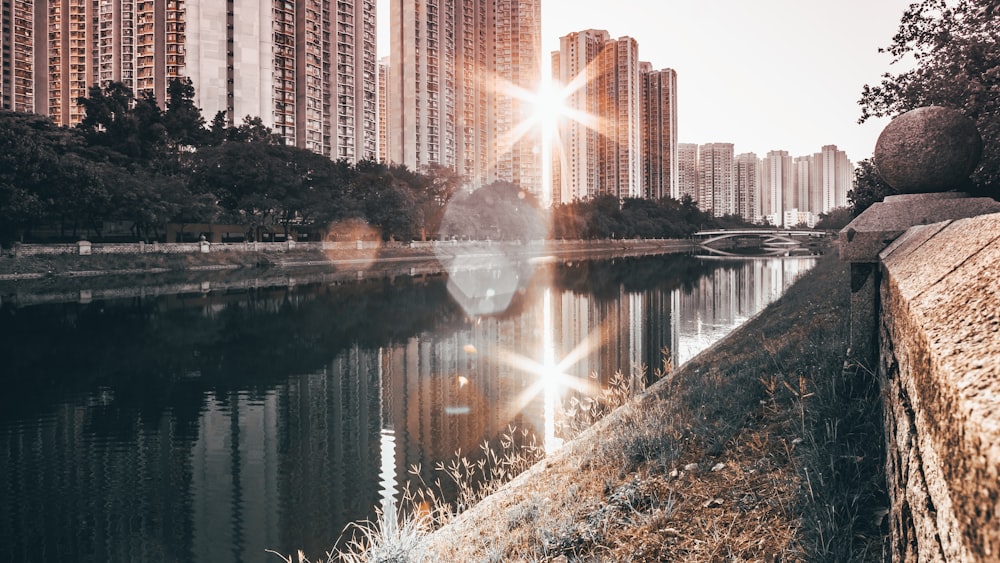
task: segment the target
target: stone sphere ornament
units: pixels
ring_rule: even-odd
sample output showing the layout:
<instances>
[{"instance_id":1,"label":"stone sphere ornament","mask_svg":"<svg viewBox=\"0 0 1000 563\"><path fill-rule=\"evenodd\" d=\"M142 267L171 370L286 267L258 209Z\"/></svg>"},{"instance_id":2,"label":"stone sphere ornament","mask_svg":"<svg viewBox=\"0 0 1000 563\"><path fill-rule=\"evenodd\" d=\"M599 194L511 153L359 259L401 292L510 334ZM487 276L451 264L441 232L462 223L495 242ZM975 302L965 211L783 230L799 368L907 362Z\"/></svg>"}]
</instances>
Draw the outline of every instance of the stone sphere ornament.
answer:
<instances>
[{"instance_id":1,"label":"stone sphere ornament","mask_svg":"<svg viewBox=\"0 0 1000 563\"><path fill-rule=\"evenodd\" d=\"M925 193L949 191L963 186L978 164L982 153L982 140L974 121L956 110L939 106L928 106L908 111L893 119L884 129L877 140L873 158L875 166L883 180L901 193Z\"/></svg>"}]
</instances>

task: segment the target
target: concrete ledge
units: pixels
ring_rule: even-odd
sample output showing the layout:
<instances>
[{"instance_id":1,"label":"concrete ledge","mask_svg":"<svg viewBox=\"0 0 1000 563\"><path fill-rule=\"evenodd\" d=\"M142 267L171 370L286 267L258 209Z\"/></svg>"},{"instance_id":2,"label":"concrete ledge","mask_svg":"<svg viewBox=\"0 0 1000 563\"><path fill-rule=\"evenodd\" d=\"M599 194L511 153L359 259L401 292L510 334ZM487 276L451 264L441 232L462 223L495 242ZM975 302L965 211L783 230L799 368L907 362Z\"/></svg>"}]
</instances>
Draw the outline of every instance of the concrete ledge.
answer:
<instances>
[{"instance_id":1,"label":"concrete ledge","mask_svg":"<svg viewBox=\"0 0 1000 563\"><path fill-rule=\"evenodd\" d=\"M887 478L892 498L893 561L1000 561L1000 267L1000 213L912 228L881 252L882 268L879 372L886 401Z\"/></svg>"},{"instance_id":2,"label":"concrete ledge","mask_svg":"<svg viewBox=\"0 0 1000 563\"><path fill-rule=\"evenodd\" d=\"M965 194L954 192L924 194L905 194L886 197L884 201L873 205L867 209L838 234L841 260L851 262L876 262L880 252L910 227L1000 212L1000 202L989 198L969 198Z\"/></svg>"}]
</instances>

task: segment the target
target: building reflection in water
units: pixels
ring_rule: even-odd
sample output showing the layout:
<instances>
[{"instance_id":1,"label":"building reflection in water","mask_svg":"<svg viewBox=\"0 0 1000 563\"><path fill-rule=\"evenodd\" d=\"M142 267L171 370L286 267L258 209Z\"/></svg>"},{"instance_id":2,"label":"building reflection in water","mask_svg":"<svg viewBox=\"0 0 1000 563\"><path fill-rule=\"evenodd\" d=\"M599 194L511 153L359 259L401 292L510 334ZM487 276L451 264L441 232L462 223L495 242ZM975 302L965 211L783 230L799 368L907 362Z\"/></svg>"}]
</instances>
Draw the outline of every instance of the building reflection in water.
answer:
<instances>
[{"instance_id":1,"label":"building reflection in water","mask_svg":"<svg viewBox=\"0 0 1000 563\"><path fill-rule=\"evenodd\" d=\"M142 302L131 339L87 342L105 363L65 375L66 366L32 367L96 383L92 386L57 395L14 417L0 418L0 471L6 479L0 494L0 541L13 559L54 559L242 561L263 559L266 548L289 554L300 548L315 556L329 550L348 522L373 516L374 506L389 511L412 464L428 470L459 452L475 454L483 441L496 438L512 423L532 431L549 449L558 445L557 416L569 393L602 384L619 371L633 379L681 363L763 308L814 262L808 258L732 261L702 264L686 256L687 277L640 268L625 278L618 275L628 263L601 268L585 264L562 266L522 287L505 314L477 317L458 315L439 301L441 279L412 287L385 286L374 311L363 295L329 287L287 289L267 300L226 297L202 302L200 315L161 301L151 310ZM86 339L108 330L88 324L109 313L84 309L65 322ZM385 326L377 337L363 332L372 322Z\"/></svg>"}]
</instances>

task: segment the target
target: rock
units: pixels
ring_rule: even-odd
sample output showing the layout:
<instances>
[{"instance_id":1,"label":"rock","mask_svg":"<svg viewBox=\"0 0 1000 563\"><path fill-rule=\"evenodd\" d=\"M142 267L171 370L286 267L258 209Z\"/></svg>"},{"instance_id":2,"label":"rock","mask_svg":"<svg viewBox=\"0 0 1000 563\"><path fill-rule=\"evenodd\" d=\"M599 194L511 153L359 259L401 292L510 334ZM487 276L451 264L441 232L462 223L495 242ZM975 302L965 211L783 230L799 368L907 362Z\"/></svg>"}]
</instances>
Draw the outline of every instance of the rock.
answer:
<instances>
[{"instance_id":1,"label":"rock","mask_svg":"<svg viewBox=\"0 0 1000 563\"><path fill-rule=\"evenodd\" d=\"M713 508L721 506L724 504L724 500L721 498L711 498L703 503L703 508Z\"/></svg>"},{"instance_id":2,"label":"rock","mask_svg":"<svg viewBox=\"0 0 1000 563\"><path fill-rule=\"evenodd\" d=\"M879 136L874 152L873 161L881 177L900 193L917 193L940 192L962 187L979 162L982 151L982 140L974 122L956 110L939 106L928 106L909 111L893 119Z\"/></svg>"},{"instance_id":3,"label":"rock","mask_svg":"<svg viewBox=\"0 0 1000 563\"><path fill-rule=\"evenodd\" d=\"M693 471L697 470L699 466L698 465L697 463L692 463L685 465L683 469L686 471Z\"/></svg>"},{"instance_id":4,"label":"rock","mask_svg":"<svg viewBox=\"0 0 1000 563\"><path fill-rule=\"evenodd\" d=\"M712 472L716 472L721 470L725 468L726 464L722 462L715 464L711 469Z\"/></svg>"}]
</instances>

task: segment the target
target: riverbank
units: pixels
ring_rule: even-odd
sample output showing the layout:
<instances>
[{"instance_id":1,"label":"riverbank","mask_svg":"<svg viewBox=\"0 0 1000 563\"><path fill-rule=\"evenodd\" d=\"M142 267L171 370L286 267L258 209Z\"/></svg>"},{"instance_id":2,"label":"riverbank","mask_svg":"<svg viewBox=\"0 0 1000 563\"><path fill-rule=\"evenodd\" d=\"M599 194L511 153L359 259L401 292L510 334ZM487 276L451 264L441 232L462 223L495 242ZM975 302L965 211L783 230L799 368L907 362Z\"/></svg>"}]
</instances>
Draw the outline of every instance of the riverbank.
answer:
<instances>
[{"instance_id":1,"label":"riverbank","mask_svg":"<svg viewBox=\"0 0 1000 563\"><path fill-rule=\"evenodd\" d=\"M565 446L419 544L411 560L456 561L883 561L887 529L880 402L877 389L870 376L845 363L849 278L846 266L829 252L779 300L722 341L591 427Z\"/></svg>"},{"instance_id":2,"label":"riverbank","mask_svg":"<svg viewBox=\"0 0 1000 563\"><path fill-rule=\"evenodd\" d=\"M22 305L39 303L225 290L294 285L302 283L337 283L357 280L442 274L450 260L457 256L486 256L499 253L519 261L551 256L561 258L595 258L689 252L697 246L689 240L598 240L594 241L546 241L539 243L462 242L366 245L362 248L340 246L326 249L318 244L298 244L292 249L280 244L256 251L234 251L231 246L225 251L183 253L161 252L128 253L56 254L40 253L15 257L9 254L0 256L0 299Z\"/></svg>"}]
</instances>

